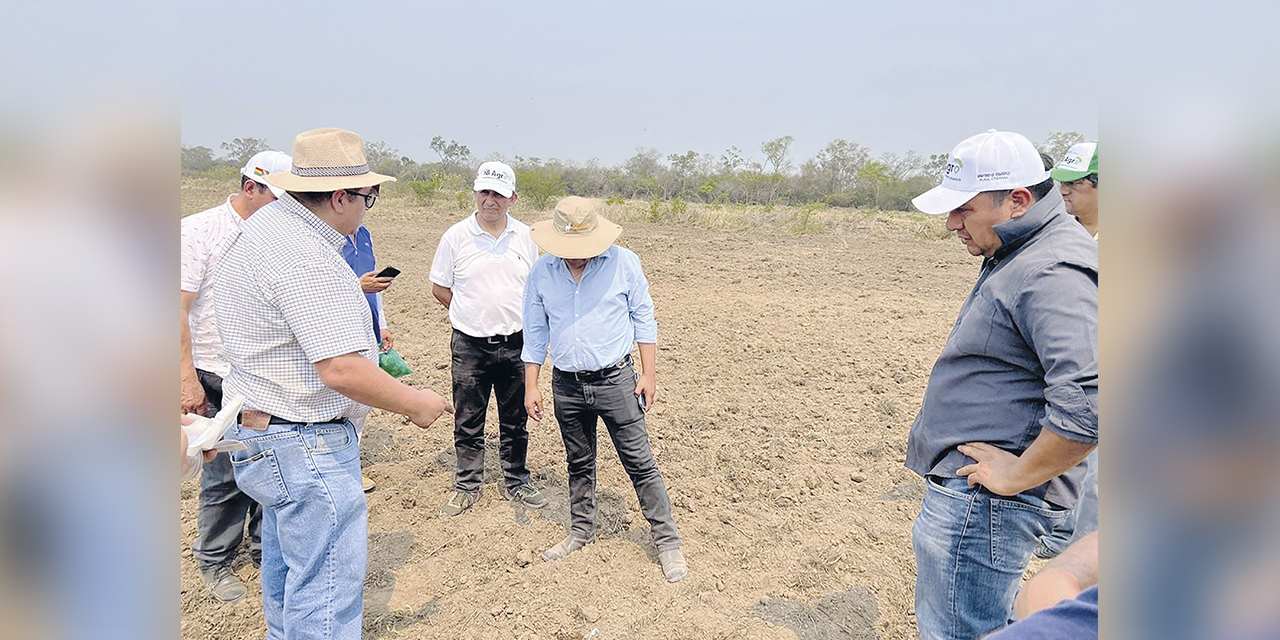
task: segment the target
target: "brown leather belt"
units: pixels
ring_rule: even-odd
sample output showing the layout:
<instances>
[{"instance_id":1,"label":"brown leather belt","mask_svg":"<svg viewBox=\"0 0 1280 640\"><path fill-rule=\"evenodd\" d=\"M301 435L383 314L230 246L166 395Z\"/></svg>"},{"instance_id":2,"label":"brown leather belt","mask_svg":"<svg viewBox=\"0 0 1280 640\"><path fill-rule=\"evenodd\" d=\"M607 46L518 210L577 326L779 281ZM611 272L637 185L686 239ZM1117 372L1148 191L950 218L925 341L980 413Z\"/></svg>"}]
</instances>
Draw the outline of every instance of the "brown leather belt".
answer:
<instances>
[{"instance_id":1,"label":"brown leather belt","mask_svg":"<svg viewBox=\"0 0 1280 640\"><path fill-rule=\"evenodd\" d=\"M243 428L262 431L266 429L269 424L321 424L336 423L344 421L344 418L337 418L312 422L304 422L282 418L268 414L264 412L253 410L245 410L241 412L241 419L240 423Z\"/></svg>"}]
</instances>

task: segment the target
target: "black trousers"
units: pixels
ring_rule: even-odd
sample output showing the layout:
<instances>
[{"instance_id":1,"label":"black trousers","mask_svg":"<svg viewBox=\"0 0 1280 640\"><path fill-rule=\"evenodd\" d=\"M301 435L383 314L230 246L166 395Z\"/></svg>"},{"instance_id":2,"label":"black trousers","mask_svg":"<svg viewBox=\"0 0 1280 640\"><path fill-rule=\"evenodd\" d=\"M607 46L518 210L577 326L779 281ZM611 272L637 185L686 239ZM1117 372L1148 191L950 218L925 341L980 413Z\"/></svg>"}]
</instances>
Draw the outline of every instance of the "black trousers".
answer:
<instances>
[{"instance_id":1,"label":"black trousers","mask_svg":"<svg viewBox=\"0 0 1280 640\"><path fill-rule=\"evenodd\" d=\"M247 518L251 558L254 563L261 563L261 543L262 506L238 488L228 453L219 453L215 458L203 465L199 501L197 538L192 546L193 555L202 569L229 564L233 560L245 534L245 523ZM198 377L203 388L209 405L214 412L222 408L222 377L207 371L197 370Z\"/></svg>"},{"instance_id":2,"label":"black trousers","mask_svg":"<svg viewBox=\"0 0 1280 640\"><path fill-rule=\"evenodd\" d=\"M499 423L499 451L506 487L511 488L530 481L530 474L526 466L528 446L527 413L524 404L524 366L520 357L523 345L522 334L518 332L504 339L471 337L455 329L451 341L453 396L455 411L454 440L457 458L455 488L464 491L478 491L482 483L484 466L484 428L491 390L496 399Z\"/></svg>"},{"instance_id":3,"label":"black trousers","mask_svg":"<svg viewBox=\"0 0 1280 640\"><path fill-rule=\"evenodd\" d=\"M659 552L677 548L682 544L673 519L671 505L664 482L651 450L644 414L634 393L637 378L632 367L628 365L611 371L597 380L583 381L571 374L555 371L553 375L554 413L560 428L566 454L571 521L570 534L581 539L593 539L597 504L595 487L598 419L603 421L636 493L642 512L650 524L655 545Z\"/></svg>"}]
</instances>

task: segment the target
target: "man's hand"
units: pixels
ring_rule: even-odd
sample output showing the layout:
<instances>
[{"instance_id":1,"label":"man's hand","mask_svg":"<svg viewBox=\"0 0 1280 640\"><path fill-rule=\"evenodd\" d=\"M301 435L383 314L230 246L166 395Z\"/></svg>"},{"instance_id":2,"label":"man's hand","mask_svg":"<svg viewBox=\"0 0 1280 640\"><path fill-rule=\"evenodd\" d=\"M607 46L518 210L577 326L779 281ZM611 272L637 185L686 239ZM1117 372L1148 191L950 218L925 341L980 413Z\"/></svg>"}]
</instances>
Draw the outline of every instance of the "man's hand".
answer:
<instances>
[{"instance_id":1,"label":"man's hand","mask_svg":"<svg viewBox=\"0 0 1280 640\"><path fill-rule=\"evenodd\" d=\"M207 406L206 397L203 388L198 379L184 374L181 380L180 402L182 414L190 413L202 416L207 415Z\"/></svg>"},{"instance_id":2,"label":"man's hand","mask_svg":"<svg viewBox=\"0 0 1280 640\"><path fill-rule=\"evenodd\" d=\"M359 278L363 293L376 293L381 292L388 288L394 279L390 277L376 277L376 272L372 271L364 274Z\"/></svg>"},{"instance_id":3,"label":"man's hand","mask_svg":"<svg viewBox=\"0 0 1280 640\"><path fill-rule=\"evenodd\" d=\"M532 386L526 385L525 400L524 402L528 415L537 422L541 422L544 416L543 402L541 393L536 384Z\"/></svg>"},{"instance_id":4,"label":"man's hand","mask_svg":"<svg viewBox=\"0 0 1280 640\"><path fill-rule=\"evenodd\" d=\"M432 424L444 413L453 414L454 410L453 405L443 397L435 392L428 389L422 389L417 391L420 396L421 407L408 415L411 421L420 427L425 428Z\"/></svg>"},{"instance_id":5,"label":"man's hand","mask_svg":"<svg viewBox=\"0 0 1280 640\"><path fill-rule=\"evenodd\" d=\"M656 385L656 376L652 374L644 375L643 374L638 377L634 393L635 397L643 397L645 410L646 414L653 406L655 401Z\"/></svg>"},{"instance_id":6,"label":"man's hand","mask_svg":"<svg viewBox=\"0 0 1280 640\"><path fill-rule=\"evenodd\" d=\"M185 461L186 457L186 453L189 443L185 430L180 428L180 443L183 460ZM189 425L195 422L197 414L185 413L180 418L180 424L183 426ZM210 462L217 456L218 451L212 450L202 451L203 455L203 462Z\"/></svg>"},{"instance_id":7,"label":"man's hand","mask_svg":"<svg viewBox=\"0 0 1280 640\"><path fill-rule=\"evenodd\" d=\"M974 464L965 465L957 470L957 477L967 477L970 487L980 484L998 495L1012 496L1037 485L1026 485L1017 473L1018 456L986 443L970 443L957 447L961 453L975 460Z\"/></svg>"},{"instance_id":8,"label":"man's hand","mask_svg":"<svg viewBox=\"0 0 1280 640\"><path fill-rule=\"evenodd\" d=\"M998 448L988 443L967 443L956 448L963 454L975 460L974 464L963 466L957 470L957 477L968 477L969 486L980 484L992 492L1001 495L1013 495L1044 484L1080 463L1096 447L1096 443L1068 440L1046 428L1042 430L1035 440L1020 456Z\"/></svg>"},{"instance_id":9,"label":"man's hand","mask_svg":"<svg viewBox=\"0 0 1280 640\"><path fill-rule=\"evenodd\" d=\"M381 347L381 351L385 352L393 348L394 342L393 335L389 328L382 328L380 331L382 339Z\"/></svg>"}]
</instances>

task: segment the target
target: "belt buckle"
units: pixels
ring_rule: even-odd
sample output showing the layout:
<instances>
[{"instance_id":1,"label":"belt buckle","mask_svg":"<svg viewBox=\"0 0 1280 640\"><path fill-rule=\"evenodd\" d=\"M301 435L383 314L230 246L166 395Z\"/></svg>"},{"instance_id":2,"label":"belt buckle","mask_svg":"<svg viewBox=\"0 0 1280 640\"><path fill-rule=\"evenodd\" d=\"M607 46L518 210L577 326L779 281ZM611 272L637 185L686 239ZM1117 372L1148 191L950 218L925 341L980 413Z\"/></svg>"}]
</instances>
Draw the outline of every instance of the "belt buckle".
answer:
<instances>
[{"instance_id":1,"label":"belt buckle","mask_svg":"<svg viewBox=\"0 0 1280 640\"><path fill-rule=\"evenodd\" d=\"M486 337L487 343L492 344L500 344L506 342L506 336L497 335L499 336L492 336Z\"/></svg>"}]
</instances>

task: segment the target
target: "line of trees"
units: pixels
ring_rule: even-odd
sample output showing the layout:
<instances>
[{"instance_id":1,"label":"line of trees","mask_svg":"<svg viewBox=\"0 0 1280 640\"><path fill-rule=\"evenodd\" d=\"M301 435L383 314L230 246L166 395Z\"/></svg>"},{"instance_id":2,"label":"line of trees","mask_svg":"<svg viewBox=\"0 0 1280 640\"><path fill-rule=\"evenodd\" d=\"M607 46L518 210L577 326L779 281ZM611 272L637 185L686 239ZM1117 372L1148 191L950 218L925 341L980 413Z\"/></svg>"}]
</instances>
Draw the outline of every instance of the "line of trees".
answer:
<instances>
[{"instance_id":1,"label":"line of trees","mask_svg":"<svg viewBox=\"0 0 1280 640\"><path fill-rule=\"evenodd\" d=\"M759 159L733 146L720 155L689 151L664 155L653 148L642 148L618 166L605 166L594 160L580 162L519 156L508 159L497 153L485 158L507 162L516 170L519 193L534 208L545 209L561 195L571 194L595 197L763 205L821 202L831 206L889 210L910 210L910 198L938 184L948 154L886 153L874 158L867 147L844 139L832 140L813 157L798 162L791 154L792 136L784 136L762 142ZM439 160L421 164L381 141L365 143L366 155L373 171L398 177L414 193L426 199L468 189L477 161L466 145L436 135L429 144ZM238 138L221 144L223 155L215 158L213 150L202 146L182 146L183 175L201 175L221 168L242 166L253 154L269 148L263 139ZM1072 145L1085 139L1078 132L1054 132L1037 146L1055 160L1060 159Z\"/></svg>"}]
</instances>

